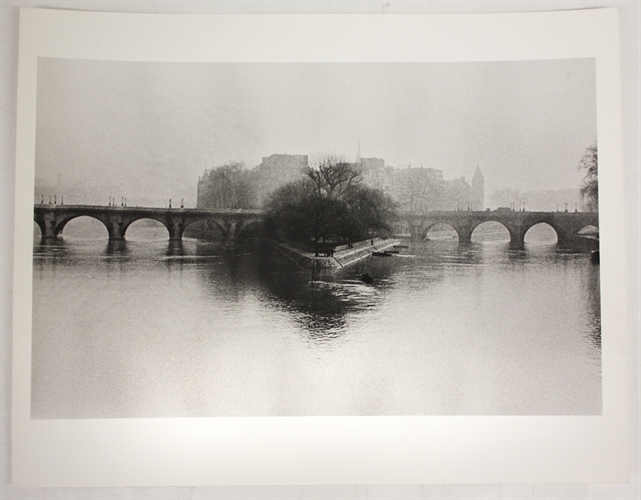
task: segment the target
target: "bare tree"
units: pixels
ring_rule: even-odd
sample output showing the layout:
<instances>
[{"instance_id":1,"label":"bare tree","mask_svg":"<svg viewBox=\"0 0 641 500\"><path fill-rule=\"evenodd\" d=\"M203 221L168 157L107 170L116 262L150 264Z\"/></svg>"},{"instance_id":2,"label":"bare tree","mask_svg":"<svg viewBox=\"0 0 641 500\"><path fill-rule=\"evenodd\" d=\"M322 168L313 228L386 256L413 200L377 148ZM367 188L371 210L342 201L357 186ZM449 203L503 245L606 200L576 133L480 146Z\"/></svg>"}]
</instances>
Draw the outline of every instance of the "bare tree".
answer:
<instances>
[{"instance_id":1,"label":"bare tree","mask_svg":"<svg viewBox=\"0 0 641 500\"><path fill-rule=\"evenodd\" d=\"M362 176L360 171L354 168L354 166L343 159L331 155L325 157L318 161L316 167L310 167L306 173L316 187L319 193L323 192L330 197L339 197L343 195L361 181Z\"/></svg>"}]
</instances>

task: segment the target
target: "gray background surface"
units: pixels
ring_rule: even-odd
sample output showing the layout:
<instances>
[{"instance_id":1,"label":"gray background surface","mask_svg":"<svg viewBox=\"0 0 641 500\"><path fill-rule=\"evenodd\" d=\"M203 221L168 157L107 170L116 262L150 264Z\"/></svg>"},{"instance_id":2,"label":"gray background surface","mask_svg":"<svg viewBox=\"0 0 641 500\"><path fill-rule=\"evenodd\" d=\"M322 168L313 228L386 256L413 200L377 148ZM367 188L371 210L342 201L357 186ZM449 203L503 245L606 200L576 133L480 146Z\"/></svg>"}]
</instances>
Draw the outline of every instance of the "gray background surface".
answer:
<instances>
[{"instance_id":1,"label":"gray background surface","mask_svg":"<svg viewBox=\"0 0 641 500\"><path fill-rule=\"evenodd\" d=\"M305 2L111 1L2 1L0 15L1 64L0 71L1 124L0 171L1 290L0 295L1 341L0 400L0 498L164 498L168 499L209 498L503 498L613 499L641 497L639 465L639 228L639 142L639 88L641 4L638 0L613 2L566 1L456 2ZM630 335L630 483L609 485L585 484L551 485L537 484L497 485L403 485L281 486L146 488L77 488L15 489L10 486L11 420L11 335L14 183L17 51L18 47L18 11L20 7L33 7L122 12L238 13L328 12L343 13L404 13L517 12L558 10L613 6L619 8L620 14L623 96L623 132L627 247L629 276L627 295Z\"/></svg>"}]
</instances>

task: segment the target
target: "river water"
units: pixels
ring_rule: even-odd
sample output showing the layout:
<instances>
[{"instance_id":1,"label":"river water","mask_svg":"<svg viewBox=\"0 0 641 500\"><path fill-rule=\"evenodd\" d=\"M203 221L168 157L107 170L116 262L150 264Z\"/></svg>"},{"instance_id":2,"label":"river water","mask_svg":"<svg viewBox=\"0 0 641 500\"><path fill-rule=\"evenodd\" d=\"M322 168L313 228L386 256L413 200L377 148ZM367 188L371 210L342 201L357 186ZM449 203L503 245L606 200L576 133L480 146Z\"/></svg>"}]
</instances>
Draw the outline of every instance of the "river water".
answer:
<instances>
[{"instance_id":1,"label":"river water","mask_svg":"<svg viewBox=\"0 0 641 500\"><path fill-rule=\"evenodd\" d=\"M510 250L506 242L491 238L461 247L451 238L412 243L396 257L375 257L312 282L309 271L297 268L255 242L229 245L188 240L177 246L141 227L139 240L134 233L126 243L110 244L103 238L65 236L60 242L34 246L32 382L32 418L78 418L307 415L570 415L601 414L601 365L599 267L590 263L586 254L561 251L551 242L527 243L525 251ZM373 284L362 283L357 277L366 271L375 278Z\"/></svg>"}]
</instances>

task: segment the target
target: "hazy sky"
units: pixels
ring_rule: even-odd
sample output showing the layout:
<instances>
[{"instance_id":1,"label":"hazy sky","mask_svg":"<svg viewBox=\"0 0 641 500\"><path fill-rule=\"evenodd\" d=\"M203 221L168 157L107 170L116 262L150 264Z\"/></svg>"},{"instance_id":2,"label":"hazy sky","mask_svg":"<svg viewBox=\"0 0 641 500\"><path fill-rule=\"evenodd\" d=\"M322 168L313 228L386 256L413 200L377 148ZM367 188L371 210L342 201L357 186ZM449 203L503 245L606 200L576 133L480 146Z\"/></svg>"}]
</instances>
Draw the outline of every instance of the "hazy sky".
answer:
<instances>
[{"instance_id":1,"label":"hazy sky","mask_svg":"<svg viewBox=\"0 0 641 500\"><path fill-rule=\"evenodd\" d=\"M183 198L194 204L197 179L206 167L242 160L251 169L264 157L275 153L306 154L312 159L331 152L355 160L360 139L362 156L383 158L392 167L429 167L442 170L446 179L463 176L469 180L478 164L485 177L486 201L494 190L507 187L522 190L578 188L583 175L576 168L585 148L596 138L596 84L594 59L514 62L359 64L227 64L88 61L40 58L38 69L36 176L54 183L61 172L65 184L77 178L87 185L117 185L122 192L108 194L120 197Z\"/></svg>"}]
</instances>

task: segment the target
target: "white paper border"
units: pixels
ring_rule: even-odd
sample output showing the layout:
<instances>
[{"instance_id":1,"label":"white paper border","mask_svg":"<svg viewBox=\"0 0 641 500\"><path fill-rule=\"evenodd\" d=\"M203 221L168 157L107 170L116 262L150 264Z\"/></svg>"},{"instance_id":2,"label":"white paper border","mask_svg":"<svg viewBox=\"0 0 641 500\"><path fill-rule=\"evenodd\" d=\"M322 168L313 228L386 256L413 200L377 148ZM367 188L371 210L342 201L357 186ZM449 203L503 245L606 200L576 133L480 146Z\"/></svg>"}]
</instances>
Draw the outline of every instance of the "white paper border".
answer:
<instances>
[{"instance_id":1,"label":"white paper border","mask_svg":"<svg viewBox=\"0 0 641 500\"><path fill-rule=\"evenodd\" d=\"M627 397L627 343L623 294L625 278L621 152L621 122L617 12L613 9L554 13L428 16L422 15L247 15L217 16L105 14L25 9L21 15L16 178L16 229L14 252L13 484L17 486L140 486L234 484L496 483L525 482L625 482L628 478ZM604 413L602 417L324 417L78 420L29 420L33 176L35 159L35 80L37 56L121 60L320 62L502 60L596 57L600 170Z\"/></svg>"}]
</instances>

